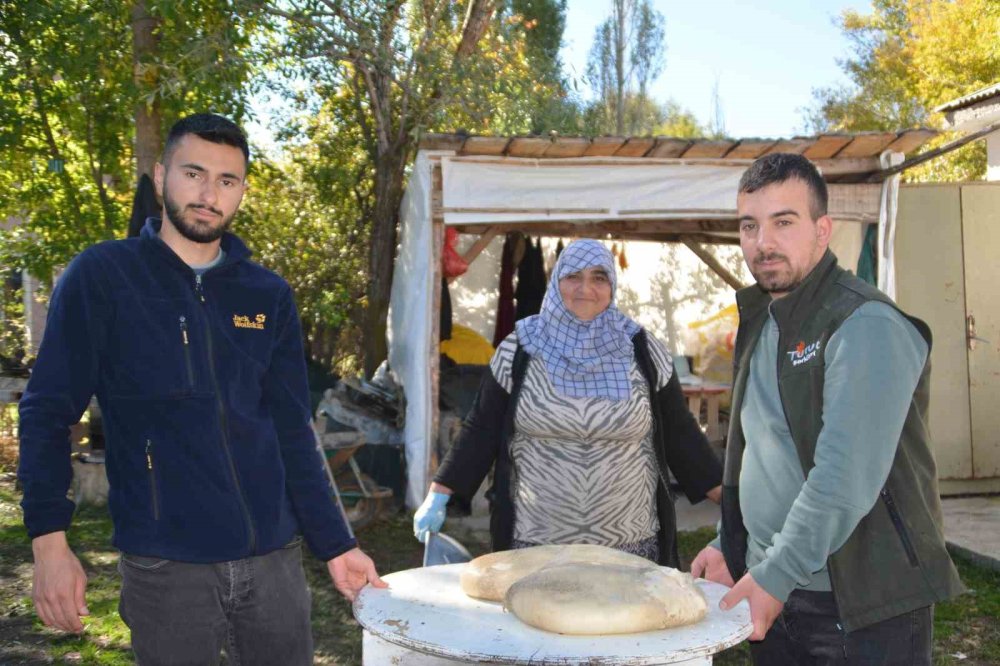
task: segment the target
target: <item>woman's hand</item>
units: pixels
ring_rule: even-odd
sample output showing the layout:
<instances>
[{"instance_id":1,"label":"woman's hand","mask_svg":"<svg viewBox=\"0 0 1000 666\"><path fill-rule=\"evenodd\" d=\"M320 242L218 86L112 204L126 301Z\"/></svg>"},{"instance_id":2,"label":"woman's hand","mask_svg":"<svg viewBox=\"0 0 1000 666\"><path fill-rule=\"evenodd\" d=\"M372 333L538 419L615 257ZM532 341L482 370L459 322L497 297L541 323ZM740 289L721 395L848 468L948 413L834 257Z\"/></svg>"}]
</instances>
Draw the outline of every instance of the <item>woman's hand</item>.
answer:
<instances>
[{"instance_id":1,"label":"woman's hand","mask_svg":"<svg viewBox=\"0 0 1000 666\"><path fill-rule=\"evenodd\" d=\"M446 516L446 508L451 492L440 492L440 490L449 490L438 484L433 484L431 489L424 501L414 514L414 535L422 543L426 543L429 532L438 532L443 524Z\"/></svg>"}]
</instances>

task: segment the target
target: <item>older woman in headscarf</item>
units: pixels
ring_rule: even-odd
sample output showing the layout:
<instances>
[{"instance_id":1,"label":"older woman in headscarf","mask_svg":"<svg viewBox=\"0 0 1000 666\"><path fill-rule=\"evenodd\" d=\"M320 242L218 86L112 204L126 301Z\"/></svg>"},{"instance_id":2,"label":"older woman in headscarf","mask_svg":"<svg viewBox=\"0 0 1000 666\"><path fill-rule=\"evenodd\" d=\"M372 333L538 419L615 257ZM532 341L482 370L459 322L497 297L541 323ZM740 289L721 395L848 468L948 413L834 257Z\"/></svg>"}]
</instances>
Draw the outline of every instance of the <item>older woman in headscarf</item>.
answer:
<instances>
[{"instance_id":1,"label":"older woman in headscarf","mask_svg":"<svg viewBox=\"0 0 1000 666\"><path fill-rule=\"evenodd\" d=\"M491 539L493 551L546 544L600 544L643 556L661 564L679 567L676 545L676 522L668 471L672 472L690 501L697 502L708 496L717 502L722 468L686 404L671 358L661 343L615 307L616 275L613 256L601 242L580 239L567 246L556 263L539 314L521 320L496 351L472 409L457 440L437 472L428 495L414 517L414 532L421 541L443 524L447 502L452 493L470 500L495 464L491 497Z\"/></svg>"}]
</instances>

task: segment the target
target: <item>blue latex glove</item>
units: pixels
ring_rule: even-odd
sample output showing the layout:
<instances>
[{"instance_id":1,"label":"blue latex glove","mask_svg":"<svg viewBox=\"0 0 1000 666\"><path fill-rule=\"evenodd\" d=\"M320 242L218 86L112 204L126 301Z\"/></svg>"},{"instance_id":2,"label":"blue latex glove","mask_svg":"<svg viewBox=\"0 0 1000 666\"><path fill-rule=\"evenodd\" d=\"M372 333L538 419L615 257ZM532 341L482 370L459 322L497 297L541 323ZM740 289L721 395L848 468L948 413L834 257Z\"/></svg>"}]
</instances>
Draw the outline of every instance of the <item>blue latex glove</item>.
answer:
<instances>
[{"instance_id":1,"label":"blue latex glove","mask_svg":"<svg viewBox=\"0 0 1000 666\"><path fill-rule=\"evenodd\" d=\"M431 491L414 514L414 534L421 543L426 543L429 532L438 532L443 524L446 516L446 508L450 495L442 493Z\"/></svg>"}]
</instances>

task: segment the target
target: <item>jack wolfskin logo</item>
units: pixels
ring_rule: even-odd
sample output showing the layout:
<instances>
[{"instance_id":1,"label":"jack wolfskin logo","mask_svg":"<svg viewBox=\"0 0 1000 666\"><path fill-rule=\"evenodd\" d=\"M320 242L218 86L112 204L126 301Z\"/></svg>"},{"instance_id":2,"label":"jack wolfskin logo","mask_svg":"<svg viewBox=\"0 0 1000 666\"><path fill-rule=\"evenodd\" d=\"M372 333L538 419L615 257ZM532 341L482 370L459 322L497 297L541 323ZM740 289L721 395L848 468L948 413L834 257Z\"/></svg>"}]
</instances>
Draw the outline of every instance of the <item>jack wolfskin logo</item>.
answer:
<instances>
[{"instance_id":1,"label":"jack wolfskin logo","mask_svg":"<svg viewBox=\"0 0 1000 666\"><path fill-rule=\"evenodd\" d=\"M257 314L252 321L248 315L241 315L233 314L233 323L235 328L247 328L251 329L264 330L265 326L266 316L263 314Z\"/></svg>"},{"instance_id":2,"label":"jack wolfskin logo","mask_svg":"<svg viewBox=\"0 0 1000 666\"><path fill-rule=\"evenodd\" d=\"M803 341L798 342L793 350L786 352L788 354L793 366L797 366L810 360L816 357L821 347L821 342L818 340L808 345Z\"/></svg>"}]
</instances>

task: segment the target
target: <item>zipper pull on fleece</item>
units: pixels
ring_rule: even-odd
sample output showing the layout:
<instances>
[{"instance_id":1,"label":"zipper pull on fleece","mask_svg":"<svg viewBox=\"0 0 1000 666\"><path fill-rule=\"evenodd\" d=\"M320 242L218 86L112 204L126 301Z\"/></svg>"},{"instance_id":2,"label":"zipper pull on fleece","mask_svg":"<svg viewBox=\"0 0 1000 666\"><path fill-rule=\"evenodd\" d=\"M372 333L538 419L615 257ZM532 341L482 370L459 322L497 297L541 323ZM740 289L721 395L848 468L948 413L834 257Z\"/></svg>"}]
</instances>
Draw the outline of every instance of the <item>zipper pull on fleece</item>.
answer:
<instances>
[{"instance_id":1,"label":"zipper pull on fleece","mask_svg":"<svg viewBox=\"0 0 1000 666\"><path fill-rule=\"evenodd\" d=\"M146 447L145 454L146 452L147 469L152 470L153 466L151 452L152 445L151 440L147 439L146 443Z\"/></svg>"},{"instance_id":2,"label":"zipper pull on fleece","mask_svg":"<svg viewBox=\"0 0 1000 666\"><path fill-rule=\"evenodd\" d=\"M205 304L205 298L203 288L202 277L202 273L195 273L195 289L198 296L201 302Z\"/></svg>"}]
</instances>

